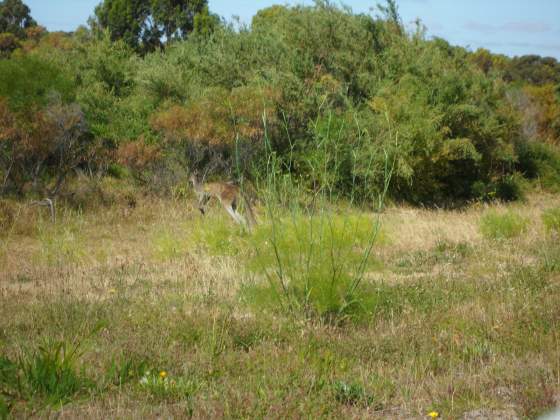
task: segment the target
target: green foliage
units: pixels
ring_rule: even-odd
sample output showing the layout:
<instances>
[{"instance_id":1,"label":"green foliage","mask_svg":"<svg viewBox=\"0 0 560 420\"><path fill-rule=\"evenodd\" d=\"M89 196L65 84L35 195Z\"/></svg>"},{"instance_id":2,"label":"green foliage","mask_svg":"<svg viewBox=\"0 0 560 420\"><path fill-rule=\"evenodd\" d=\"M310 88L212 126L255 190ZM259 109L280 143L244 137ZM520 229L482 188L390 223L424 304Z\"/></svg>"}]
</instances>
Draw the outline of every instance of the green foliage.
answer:
<instances>
[{"instance_id":1,"label":"green foliage","mask_svg":"<svg viewBox=\"0 0 560 420\"><path fill-rule=\"evenodd\" d=\"M542 216L542 220L547 232L553 232L560 233L560 207L556 207L554 208L550 208L543 212Z\"/></svg>"},{"instance_id":2,"label":"green foliage","mask_svg":"<svg viewBox=\"0 0 560 420\"><path fill-rule=\"evenodd\" d=\"M536 55L526 55L513 58L507 67L505 74L506 79L517 82L527 82L536 85L542 85L550 83L555 84L560 84L560 64L554 57L543 57Z\"/></svg>"},{"instance_id":3,"label":"green foliage","mask_svg":"<svg viewBox=\"0 0 560 420\"><path fill-rule=\"evenodd\" d=\"M473 197L482 201L490 201L499 200L507 202L512 201L519 200L524 198L525 184L523 177L518 173L514 173L514 174L502 177L485 183L481 181L475 182L472 186Z\"/></svg>"},{"instance_id":4,"label":"green foliage","mask_svg":"<svg viewBox=\"0 0 560 420\"><path fill-rule=\"evenodd\" d=\"M59 193L68 174L79 165L86 162L93 163L95 155L95 140L88 129L84 114L78 104L65 104L57 93L53 92L48 104L40 109L38 104L18 113L11 112L5 102L0 97L0 126L2 130L0 137L0 170L3 175L2 192L10 190L21 194L26 186L28 191L43 192L53 196ZM18 91L15 97L24 101L39 101L44 98L21 97Z\"/></svg>"},{"instance_id":5,"label":"green foliage","mask_svg":"<svg viewBox=\"0 0 560 420\"><path fill-rule=\"evenodd\" d=\"M519 169L528 179L536 181L543 189L553 192L560 192L560 151L553 146L537 142L527 142L518 145L518 151L519 161L517 165Z\"/></svg>"},{"instance_id":6,"label":"green foliage","mask_svg":"<svg viewBox=\"0 0 560 420\"><path fill-rule=\"evenodd\" d=\"M21 46L16 36L10 33L0 33L0 59L9 58L10 54L15 50Z\"/></svg>"},{"instance_id":7,"label":"green foliage","mask_svg":"<svg viewBox=\"0 0 560 420\"><path fill-rule=\"evenodd\" d=\"M194 16L193 25L193 30L196 35L204 37L209 37L216 30L220 23L220 19L218 15L209 12L208 8L206 5L203 9Z\"/></svg>"},{"instance_id":8,"label":"green foliage","mask_svg":"<svg viewBox=\"0 0 560 420\"><path fill-rule=\"evenodd\" d=\"M46 399L49 403L54 404L64 403L77 393L88 388L88 381L84 378L83 373L78 372L78 368L77 363L81 355L77 346L72 346L65 342L59 342L57 343L47 343L39 348L36 352L27 354L20 362L22 378L26 387L31 395L37 395Z\"/></svg>"},{"instance_id":9,"label":"green foliage","mask_svg":"<svg viewBox=\"0 0 560 420\"><path fill-rule=\"evenodd\" d=\"M4 410L8 410L10 400L24 399L26 400L37 399L42 402L52 405L64 404L77 394L88 390L91 386L91 382L85 377L84 372L78 370L78 363L81 356L79 344L70 344L64 341L58 342L48 341L33 351L27 351L15 362L5 357L0 357L0 392L9 399L3 402L4 406L0 406Z\"/></svg>"},{"instance_id":10,"label":"green foliage","mask_svg":"<svg viewBox=\"0 0 560 420\"><path fill-rule=\"evenodd\" d=\"M7 99L12 110L23 112L38 106L45 106L54 95L58 95L65 103L71 102L75 96L75 86L73 81L61 67L33 56L24 56L0 61L0 88L1 96Z\"/></svg>"},{"instance_id":11,"label":"green foliage","mask_svg":"<svg viewBox=\"0 0 560 420\"><path fill-rule=\"evenodd\" d=\"M495 211L489 211L482 216L480 223L480 229L483 236L489 239L497 240L510 239L518 236L527 230L530 220L512 211L508 211L504 213L499 213Z\"/></svg>"}]
</instances>

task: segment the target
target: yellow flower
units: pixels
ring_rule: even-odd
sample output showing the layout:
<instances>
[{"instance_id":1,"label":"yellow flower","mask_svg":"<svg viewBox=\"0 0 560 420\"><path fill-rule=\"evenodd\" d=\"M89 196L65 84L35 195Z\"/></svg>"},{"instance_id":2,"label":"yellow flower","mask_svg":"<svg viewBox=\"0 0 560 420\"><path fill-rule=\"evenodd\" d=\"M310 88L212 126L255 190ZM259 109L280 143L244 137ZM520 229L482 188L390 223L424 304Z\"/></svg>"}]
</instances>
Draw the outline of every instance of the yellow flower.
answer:
<instances>
[{"instance_id":1,"label":"yellow flower","mask_svg":"<svg viewBox=\"0 0 560 420\"><path fill-rule=\"evenodd\" d=\"M160 378L165 379L167 376L167 372L165 371L161 371L159 374Z\"/></svg>"},{"instance_id":2,"label":"yellow flower","mask_svg":"<svg viewBox=\"0 0 560 420\"><path fill-rule=\"evenodd\" d=\"M439 417L439 413L435 411L433 411L429 413L428 412L428 416L432 418L436 418Z\"/></svg>"},{"instance_id":3,"label":"yellow flower","mask_svg":"<svg viewBox=\"0 0 560 420\"><path fill-rule=\"evenodd\" d=\"M117 292L116 289L112 288L110 290L109 288L109 293L111 294L115 294Z\"/></svg>"}]
</instances>

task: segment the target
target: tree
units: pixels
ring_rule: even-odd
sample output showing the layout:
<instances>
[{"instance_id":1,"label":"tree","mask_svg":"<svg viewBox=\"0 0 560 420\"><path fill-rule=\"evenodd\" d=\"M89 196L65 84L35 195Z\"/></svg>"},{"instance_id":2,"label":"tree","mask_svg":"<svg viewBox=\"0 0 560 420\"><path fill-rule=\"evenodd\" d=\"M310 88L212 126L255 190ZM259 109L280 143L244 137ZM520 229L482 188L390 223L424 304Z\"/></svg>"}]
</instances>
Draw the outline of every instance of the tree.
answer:
<instances>
[{"instance_id":1,"label":"tree","mask_svg":"<svg viewBox=\"0 0 560 420\"><path fill-rule=\"evenodd\" d=\"M194 17L199 13L207 12L207 0L151 0L152 12L155 23L160 28L167 40L177 39L181 39L194 30Z\"/></svg>"},{"instance_id":2,"label":"tree","mask_svg":"<svg viewBox=\"0 0 560 420\"><path fill-rule=\"evenodd\" d=\"M140 52L148 52L162 46L163 41L168 42L178 39L185 39L194 29L195 17L199 14L208 14L207 0L105 0L95 8L95 16L90 23L93 28L99 30L108 30L113 40L122 39L130 46Z\"/></svg>"},{"instance_id":3,"label":"tree","mask_svg":"<svg viewBox=\"0 0 560 420\"><path fill-rule=\"evenodd\" d=\"M20 0L5 0L0 2L0 33L10 32L20 38L26 38L25 29L37 25L34 19L30 15L30 8Z\"/></svg>"},{"instance_id":4,"label":"tree","mask_svg":"<svg viewBox=\"0 0 560 420\"><path fill-rule=\"evenodd\" d=\"M52 101L45 108L36 110L31 108L17 114L10 111L7 102L0 97L0 193L5 192L10 186L13 191L22 192L26 184L31 185L33 190L54 196L58 194L68 174L79 165L90 162L95 158L95 140L88 128L83 112L77 103L63 104L59 98L53 97Z\"/></svg>"},{"instance_id":5,"label":"tree","mask_svg":"<svg viewBox=\"0 0 560 420\"><path fill-rule=\"evenodd\" d=\"M536 55L526 55L512 59L505 73L505 80L514 82L521 81L540 86L548 84L560 84L560 64L555 58L549 57L543 57Z\"/></svg>"}]
</instances>

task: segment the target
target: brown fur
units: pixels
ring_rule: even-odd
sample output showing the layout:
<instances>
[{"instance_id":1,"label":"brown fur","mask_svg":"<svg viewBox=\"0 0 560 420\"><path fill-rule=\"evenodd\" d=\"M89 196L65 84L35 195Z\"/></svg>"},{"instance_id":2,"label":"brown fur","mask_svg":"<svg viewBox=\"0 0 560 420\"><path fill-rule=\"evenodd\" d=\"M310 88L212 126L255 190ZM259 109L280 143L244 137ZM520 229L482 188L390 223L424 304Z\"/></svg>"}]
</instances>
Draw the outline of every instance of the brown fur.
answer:
<instances>
[{"instance_id":1,"label":"brown fur","mask_svg":"<svg viewBox=\"0 0 560 420\"><path fill-rule=\"evenodd\" d=\"M209 200L213 197L217 198L227 212L235 222L249 227L255 224L254 214L249 202L243 194L238 186L231 183L222 182L204 183L200 183L195 175L191 175L190 179L198 199L199 210L204 216L205 212L205 207ZM238 207L240 199L244 200L247 213L250 222L250 226L245 219L238 211Z\"/></svg>"}]
</instances>

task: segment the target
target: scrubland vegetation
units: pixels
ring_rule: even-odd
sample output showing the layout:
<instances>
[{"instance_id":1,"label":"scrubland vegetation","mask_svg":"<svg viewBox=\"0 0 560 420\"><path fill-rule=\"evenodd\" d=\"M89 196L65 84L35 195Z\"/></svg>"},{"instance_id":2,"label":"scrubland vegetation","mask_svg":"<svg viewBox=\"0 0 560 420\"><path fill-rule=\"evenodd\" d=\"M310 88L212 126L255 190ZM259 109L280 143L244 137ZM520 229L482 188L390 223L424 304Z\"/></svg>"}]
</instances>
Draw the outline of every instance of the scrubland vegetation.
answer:
<instances>
[{"instance_id":1,"label":"scrubland vegetation","mask_svg":"<svg viewBox=\"0 0 560 420\"><path fill-rule=\"evenodd\" d=\"M429 413L445 418L533 418L560 404L560 64L554 59L535 56L510 58L452 46L442 39L427 39L422 24L406 30L393 0L378 8L378 15L359 15L321 0L311 7L276 6L259 11L249 26L219 20L202 1L180 17L169 15L164 2L134 2L134 14L118 15L118 0L102 1L89 25L71 34L46 32L20 7L20 25L6 25L6 10L19 2L0 1L0 121L0 416L261 418L265 417L425 418ZM201 217L186 179L193 170L210 179L235 180L254 204L259 223L251 230L234 224L217 205ZM30 205L47 196L56 202L57 218L53 224L46 208Z\"/></svg>"},{"instance_id":2,"label":"scrubland vegetation","mask_svg":"<svg viewBox=\"0 0 560 420\"><path fill-rule=\"evenodd\" d=\"M144 200L125 219L118 207L105 207L89 213L65 209L54 226L48 218L24 207L0 249L2 303L0 311L2 408L15 416L46 415L101 417L181 416L208 417L257 417L344 416L388 418L423 417L432 410L454 419L479 409L489 418L504 416L534 417L558 404L560 245L557 231L550 230L549 216L560 204L558 196L532 195L525 204L479 206L453 211L391 206L380 215L381 227L366 265L360 267L377 215L351 208L329 210L329 219L286 213L275 225L261 212L261 223L251 235L236 227L215 207L204 220L181 200ZM511 219L524 221L522 229L509 227ZM359 273L361 284L352 288Z\"/></svg>"}]
</instances>

